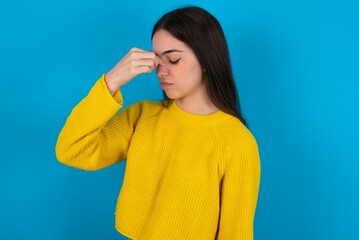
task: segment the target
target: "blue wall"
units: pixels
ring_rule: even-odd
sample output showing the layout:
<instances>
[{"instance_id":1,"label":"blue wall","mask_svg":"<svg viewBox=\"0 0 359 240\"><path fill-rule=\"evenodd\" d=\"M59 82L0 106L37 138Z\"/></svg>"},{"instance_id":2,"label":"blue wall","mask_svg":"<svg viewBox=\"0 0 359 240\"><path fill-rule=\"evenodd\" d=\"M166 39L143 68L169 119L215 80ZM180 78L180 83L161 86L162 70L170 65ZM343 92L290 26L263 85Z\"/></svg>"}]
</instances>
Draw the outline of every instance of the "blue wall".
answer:
<instances>
[{"instance_id":1,"label":"blue wall","mask_svg":"<svg viewBox=\"0 0 359 240\"><path fill-rule=\"evenodd\" d=\"M204 7L219 19L227 36L233 67L244 114L259 144L262 164L261 185L255 225L256 240L317 240L358 239L359 188L358 161L358 132L359 103L357 95L359 88L359 2L355 0L287 0L195 1L122 1L108 0L96 1L62 0L0 1L0 100L1 106L0 239L126 239L114 230L114 209L123 178L125 162L96 172L87 172L65 167L57 162L54 150L58 134L71 110L86 94L101 74L108 71L133 46L151 50L150 34L154 23L162 14L176 7L191 3ZM162 98L156 75L141 75L124 87L125 106L143 99L156 100Z\"/></svg>"}]
</instances>

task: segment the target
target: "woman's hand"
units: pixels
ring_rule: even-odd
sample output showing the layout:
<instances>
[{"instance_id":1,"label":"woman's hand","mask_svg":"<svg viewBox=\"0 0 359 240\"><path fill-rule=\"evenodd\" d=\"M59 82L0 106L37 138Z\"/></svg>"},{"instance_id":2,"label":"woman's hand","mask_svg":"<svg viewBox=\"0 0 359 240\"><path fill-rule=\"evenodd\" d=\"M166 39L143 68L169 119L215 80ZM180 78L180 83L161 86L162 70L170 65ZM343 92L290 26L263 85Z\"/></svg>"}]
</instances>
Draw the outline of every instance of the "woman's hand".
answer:
<instances>
[{"instance_id":1,"label":"woman's hand","mask_svg":"<svg viewBox=\"0 0 359 240\"><path fill-rule=\"evenodd\" d=\"M125 84L131 80L136 76L142 73L149 73L156 68L159 63L159 60L155 53L147 51L137 48L133 48L105 75L105 80L107 84L109 90L112 95L117 91L119 87Z\"/></svg>"}]
</instances>

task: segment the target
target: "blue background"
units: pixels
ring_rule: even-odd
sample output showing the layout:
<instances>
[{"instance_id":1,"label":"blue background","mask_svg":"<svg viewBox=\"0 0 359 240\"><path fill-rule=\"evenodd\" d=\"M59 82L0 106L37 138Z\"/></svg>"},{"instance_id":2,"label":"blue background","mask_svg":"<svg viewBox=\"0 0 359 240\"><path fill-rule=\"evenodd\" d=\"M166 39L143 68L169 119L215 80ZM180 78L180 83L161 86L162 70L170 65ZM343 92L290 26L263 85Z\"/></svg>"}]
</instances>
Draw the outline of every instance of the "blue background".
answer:
<instances>
[{"instance_id":1,"label":"blue background","mask_svg":"<svg viewBox=\"0 0 359 240\"><path fill-rule=\"evenodd\" d=\"M260 147L262 169L260 193L255 221L255 239L263 240L359 239L357 228L359 224L358 128L359 104L357 94L359 87L359 2L355 0L310 0L172 1L61 0L0 1L0 102L1 106L0 239L126 239L114 229L114 213L116 201L122 184L125 162L96 172L86 172L64 166L56 161L55 146L58 134L71 110L87 93L101 74L108 71L133 47L151 50L150 36L153 24L163 13L185 4L194 4L205 8L218 18L225 32L244 115ZM140 76L123 87L125 106L143 99L158 100L162 97L157 77L152 73Z\"/></svg>"}]
</instances>

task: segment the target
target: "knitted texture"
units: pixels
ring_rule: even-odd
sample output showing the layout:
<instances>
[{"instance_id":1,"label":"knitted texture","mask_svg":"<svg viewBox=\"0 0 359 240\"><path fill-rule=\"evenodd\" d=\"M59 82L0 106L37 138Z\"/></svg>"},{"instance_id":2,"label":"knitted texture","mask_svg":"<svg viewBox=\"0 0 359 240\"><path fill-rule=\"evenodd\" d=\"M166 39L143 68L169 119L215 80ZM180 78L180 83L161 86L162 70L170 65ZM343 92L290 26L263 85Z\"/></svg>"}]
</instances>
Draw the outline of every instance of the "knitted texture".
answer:
<instances>
[{"instance_id":1,"label":"knitted texture","mask_svg":"<svg viewBox=\"0 0 359 240\"><path fill-rule=\"evenodd\" d=\"M65 165L85 170L97 170L126 159L126 169L116 208L116 229L123 235L134 240L253 240L253 225L260 181L260 159L256 140L249 130L236 118L221 111L206 115L191 114L180 109L174 100L166 107L160 102L141 101L122 109L123 99L120 88L113 96L109 93L103 74L96 82L87 95L74 107L58 137L55 150L57 159Z\"/></svg>"}]
</instances>

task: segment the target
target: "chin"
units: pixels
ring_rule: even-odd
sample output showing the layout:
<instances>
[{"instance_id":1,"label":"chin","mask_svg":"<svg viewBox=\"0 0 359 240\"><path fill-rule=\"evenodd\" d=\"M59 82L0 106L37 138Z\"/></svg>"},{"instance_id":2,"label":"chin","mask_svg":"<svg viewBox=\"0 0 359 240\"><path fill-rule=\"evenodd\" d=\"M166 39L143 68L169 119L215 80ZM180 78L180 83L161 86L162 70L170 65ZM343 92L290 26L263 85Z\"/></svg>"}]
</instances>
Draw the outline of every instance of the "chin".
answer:
<instances>
[{"instance_id":1,"label":"chin","mask_svg":"<svg viewBox=\"0 0 359 240\"><path fill-rule=\"evenodd\" d=\"M176 94L172 92L173 93L169 92L165 92L167 97L170 99L174 100L177 99L182 98L180 97L183 97L178 94Z\"/></svg>"}]
</instances>

